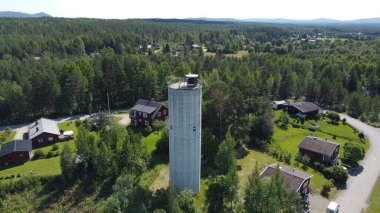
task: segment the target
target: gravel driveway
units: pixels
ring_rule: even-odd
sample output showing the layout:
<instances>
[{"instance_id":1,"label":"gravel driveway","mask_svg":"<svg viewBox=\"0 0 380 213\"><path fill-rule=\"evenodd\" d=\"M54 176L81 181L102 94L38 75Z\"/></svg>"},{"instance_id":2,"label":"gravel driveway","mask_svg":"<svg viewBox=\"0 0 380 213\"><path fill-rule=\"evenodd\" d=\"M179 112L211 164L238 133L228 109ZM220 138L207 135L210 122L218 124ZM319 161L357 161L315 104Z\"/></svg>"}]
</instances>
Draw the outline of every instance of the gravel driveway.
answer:
<instances>
[{"instance_id":1,"label":"gravel driveway","mask_svg":"<svg viewBox=\"0 0 380 213\"><path fill-rule=\"evenodd\" d=\"M347 212L352 213L360 213L368 206L367 201L371 193L371 191L377 179L380 174L380 128L375 128L364 123L356 119L350 117L346 115L340 114L341 119L346 118L348 123L354 127L359 131L364 133L370 141L370 147L366 155L365 159L360 162L361 167L358 168L357 171L351 172L350 176L347 182L347 189L341 190L338 195L336 200L340 205L340 212L345 213Z\"/></svg>"}]
</instances>

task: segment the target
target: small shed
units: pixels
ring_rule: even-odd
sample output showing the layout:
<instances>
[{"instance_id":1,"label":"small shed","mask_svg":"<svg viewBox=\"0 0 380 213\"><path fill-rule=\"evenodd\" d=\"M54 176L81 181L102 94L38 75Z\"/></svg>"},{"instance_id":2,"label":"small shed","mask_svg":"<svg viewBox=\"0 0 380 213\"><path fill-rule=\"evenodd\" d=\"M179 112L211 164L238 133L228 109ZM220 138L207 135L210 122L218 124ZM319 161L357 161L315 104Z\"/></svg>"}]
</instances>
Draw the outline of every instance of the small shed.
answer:
<instances>
[{"instance_id":1,"label":"small shed","mask_svg":"<svg viewBox=\"0 0 380 213\"><path fill-rule=\"evenodd\" d=\"M272 104L272 108L275 109L285 109L285 108L287 104L287 102L283 100L278 100L280 101L273 101Z\"/></svg>"},{"instance_id":2,"label":"small shed","mask_svg":"<svg viewBox=\"0 0 380 213\"><path fill-rule=\"evenodd\" d=\"M32 155L32 141L30 140L14 140L5 144L1 147L0 154L0 161L1 163L6 165L10 164L23 162L28 161L31 159Z\"/></svg>"}]
</instances>

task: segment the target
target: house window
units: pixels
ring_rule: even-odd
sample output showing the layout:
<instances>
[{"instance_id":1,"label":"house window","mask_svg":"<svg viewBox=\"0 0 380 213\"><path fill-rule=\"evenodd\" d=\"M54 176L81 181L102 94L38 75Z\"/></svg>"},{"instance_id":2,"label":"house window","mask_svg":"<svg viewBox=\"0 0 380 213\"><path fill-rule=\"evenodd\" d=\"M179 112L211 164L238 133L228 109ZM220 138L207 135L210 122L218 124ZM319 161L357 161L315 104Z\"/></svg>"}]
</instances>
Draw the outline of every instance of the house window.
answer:
<instances>
[{"instance_id":1,"label":"house window","mask_svg":"<svg viewBox=\"0 0 380 213\"><path fill-rule=\"evenodd\" d=\"M43 142L43 138L39 138L38 141L38 143L42 143Z\"/></svg>"},{"instance_id":2,"label":"house window","mask_svg":"<svg viewBox=\"0 0 380 213\"><path fill-rule=\"evenodd\" d=\"M136 116L137 116L137 112L135 111L133 111L133 115Z\"/></svg>"},{"instance_id":3,"label":"house window","mask_svg":"<svg viewBox=\"0 0 380 213\"><path fill-rule=\"evenodd\" d=\"M140 117L141 116L141 112L139 112Z\"/></svg>"},{"instance_id":4,"label":"house window","mask_svg":"<svg viewBox=\"0 0 380 213\"><path fill-rule=\"evenodd\" d=\"M147 113L144 113L143 116L145 118L147 118Z\"/></svg>"},{"instance_id":5,"label":"house window","mask_svg":"<svg viewBox=\"0 0 380 213\"><path fill-rule=\"evenodd\" d=\"M23 157L23 154L18 155L21 157Z\"/></svg>"},{"instance_id":6,"label":"house window","mask_svg":"<svg viewBox=\"0 0 380 213\"><path fill-rule=\"evenodd\" d=\"M142 121L142 119L139 119L139 123L143 122Z\"/></svg>"},{"instance_id":7,"label":"house window","mask_svg":"<svg viewBox=\"0 0 380 213\"><path fill-rule=\"evenodd\" d=\"M134 120L134 126L137 126L137 120Z\"/></svg>"},{"instance_id":8,"label":"house window","mask_svg":"<svg viewBox=\"0 0 380 213\"><path fill-rule=\"evenodd\" d=\"M158 112L157 115L157 117L160 117L161 116L161 112Z\"/></svg>"},{"instance_id":9,"label":"house window","mask_svg":"<svg viewBox=\"0 0 380 213\"><path fill-rule=\"evenodd\" d=\"M163 115L166 115L166 110L163 110Z\"/></svg>"},{"instance_id":10,"label":"house window","mask_svg":"<svg viewBox=\"0 0 380 213\"><path fill-rule=\"evenodd\" d=\"M52 137L48 137L48 140L49 142L54 140L54 138Z\"/></svg>"},{"instance_id":11,"label":"house window","mask_svg":"<svg viewBox=\"0 0 380 213\"><path fill-rule=\"evenodd\" d=\"M196 127L194 125L193 127L193 131L195 132L196 131Z\"/></svg>"},{"instance_id":12,"label":"house window","mask_svg":"<svg viewBox=\"0 0 380 213\"><path fill-rule=\"evenodd\" d=\"M148 126L149 125L149 121L147 120L145 120L145 125Z\"/></svg>"}]
</instances>

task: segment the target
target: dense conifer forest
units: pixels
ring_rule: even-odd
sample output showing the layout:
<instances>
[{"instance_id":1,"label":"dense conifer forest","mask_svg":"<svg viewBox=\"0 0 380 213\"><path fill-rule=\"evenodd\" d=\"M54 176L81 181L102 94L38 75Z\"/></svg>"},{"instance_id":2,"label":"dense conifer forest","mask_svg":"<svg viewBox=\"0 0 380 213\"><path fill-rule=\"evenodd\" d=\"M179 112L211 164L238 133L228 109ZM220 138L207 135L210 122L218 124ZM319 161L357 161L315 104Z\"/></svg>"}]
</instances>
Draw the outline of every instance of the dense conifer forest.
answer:
<instances>
[{"instance_id":1,"label":"dense conifer forest","mask_svg":"<svg viewBox=\"0 0 380 213\"><path fill-rule=\"evenodd\" d=\"M91 132L91 121L75 122L78 131L74 145L64 147L60 155L61 175L49 177L37 176L24 177L17 181L0 184L0 210L4 212L24 211L35 212L65 212L69 211L88 212L284 212L301 212L300 199L297 193L285 191L279 172L268 181L261 181L257 167L249 176L244 190L239 190L238 166L236 161L237 151L243 144L258 150L267 150L274 130L274 117L269 100L287 99L311 101L324 108L346 113L369 123L380 125L380 43L378 27L368 26L320 26L284 25L155 19L127 20L76 19L56 18L17 19L1 18L0 23L0 125L27 122L42 116L51 117L106 111L108 94L112 109L123 109L131 107L139 98L167 101L167 83L170 79L192 73L200 74L203 81L202 146L202 155L209 163L202 171L202 178L209 177L204 197L195 199L190 190L177 194L171 186L153 192L141 183L142 176L150 169L163 162L167 163L168 127L164 122L156 124L150 129L142 131L121 127L110 122L105 115L101 113L99 130ZM140 144L140 137L158 131L161 139L157 142L157 153L149 153L146 146ZM201 45L201 49L192 49L193 44Z\"/></svg>"}]
</instances>

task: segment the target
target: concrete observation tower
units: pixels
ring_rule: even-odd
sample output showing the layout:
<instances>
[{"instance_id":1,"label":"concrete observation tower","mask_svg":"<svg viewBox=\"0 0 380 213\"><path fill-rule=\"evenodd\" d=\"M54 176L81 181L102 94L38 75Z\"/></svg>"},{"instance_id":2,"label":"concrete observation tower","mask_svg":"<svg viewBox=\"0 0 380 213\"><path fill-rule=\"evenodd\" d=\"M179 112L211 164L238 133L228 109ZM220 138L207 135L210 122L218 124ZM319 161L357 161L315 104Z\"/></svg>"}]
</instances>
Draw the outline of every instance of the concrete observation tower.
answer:
<instances>
[{"instance_id":1,"label":"concrete observation tower","mask_svg":"<svg viewBox=\"0 0 380 213\"><path fill-rule=\"evenodd\" d=\"M169 121L169 153L170 175L170 182L179 192L187 188L192 190L194 193L198 193L200 189L201 147L201 123L202 89L202 83L196 74L188 74L185 79L176 79L168 82Z\"/></svg>"}]
</instances>

